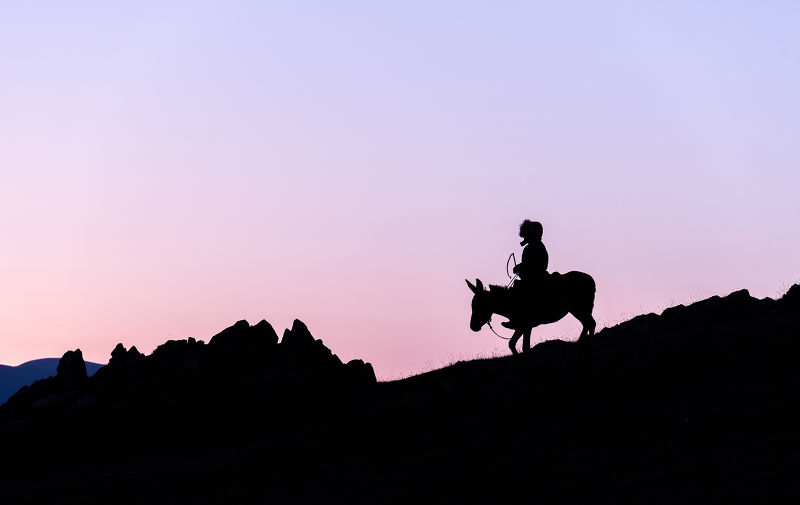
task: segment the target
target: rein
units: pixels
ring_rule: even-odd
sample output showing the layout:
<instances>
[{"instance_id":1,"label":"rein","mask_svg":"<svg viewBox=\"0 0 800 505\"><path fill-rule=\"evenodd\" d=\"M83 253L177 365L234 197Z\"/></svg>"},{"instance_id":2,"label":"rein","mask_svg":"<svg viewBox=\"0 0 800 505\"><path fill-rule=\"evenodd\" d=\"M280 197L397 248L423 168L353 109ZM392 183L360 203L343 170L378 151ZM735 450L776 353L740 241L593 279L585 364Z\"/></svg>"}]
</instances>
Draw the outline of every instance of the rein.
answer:
<instances>
[{"instance_id":1,"label":"rein","mask_svg":"<svg viewBox=\"0 0 800 505\"><path fill-rule=\"evenodd\" d=\"M491 316L487 323L491 331L498 337L505 340L509 340L512 338L510 337L504 337L500 335L496 332L492 326L491 321Z\"/></svg>"},{"instance_id":2,"label":"rein","mask_svg":"<svg viewBox=\"0 0 800 505\"><path fill-rule=\"evenodd\" d=\"M517 265L515 254L512 252L509 256L507 260L506 267L506 271L508 278L509 276L510 282L506 286L506 288L510 288L517 279L519 278L518 274L511 275L509 271L509 266L511 261L513 260L515 269ZM491 322L491 314L487 322L487 323L491 331L498 337L504 340L511 340L512 337L504 337L497 333L494 329Z\"/></svg>"},{"instance_id":3,"label":"rein","mask_svg":"<svg viewBox=\"0 0 800 505\"><path fill-rule=\"evenodd\" d=\"M506 287L507 288L511 287L515 281L518 277L518 274L515 274L512 278L512 276L509 272L509 264L512 259L513 259L514 263L514 268L518 267L517 266L516 257L515 259L515 254L512 252L508 258L507 261L506 268L507 276L508 276L510 280Z\"/></svg>"},{"instance_id":4,"label":"rein","mask_svg":"<svg viewBox=\"0 0 800 505\"><path fill-rule=\"evenodd\" d=\"M509 256L507 260L506 267L506 273L510 280L506 287L506 288L510 288L518 277L518 273L512 276L509 272L509 263L513 260L515 268L517 265L515 254L512 252ZM498 334L494 329L491 323L491 314L487 323L491 331L498 337L504 340L510 340L512 337L504 337Z\"/></svg>"}]
</instances>

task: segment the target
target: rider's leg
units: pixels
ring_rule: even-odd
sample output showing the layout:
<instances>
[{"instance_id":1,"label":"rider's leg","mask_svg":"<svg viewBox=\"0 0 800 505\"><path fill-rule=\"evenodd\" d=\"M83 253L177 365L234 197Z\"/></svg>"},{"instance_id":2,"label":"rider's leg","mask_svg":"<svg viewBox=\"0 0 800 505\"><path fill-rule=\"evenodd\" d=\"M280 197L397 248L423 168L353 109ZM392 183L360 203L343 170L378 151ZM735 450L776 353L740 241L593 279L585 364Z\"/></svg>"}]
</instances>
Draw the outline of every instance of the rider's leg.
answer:
<instances>
[{"instance_id":1,"label":"rider's leg","mask_svg":"<svg viewBox=\"0 0 800 505\"><path fill-rule=\"evenodd\" d=\"M526 352L530 350L530 341L531 337L532 329L529 329L523 332L523 352Z\"/></svg>"}]
</instances>

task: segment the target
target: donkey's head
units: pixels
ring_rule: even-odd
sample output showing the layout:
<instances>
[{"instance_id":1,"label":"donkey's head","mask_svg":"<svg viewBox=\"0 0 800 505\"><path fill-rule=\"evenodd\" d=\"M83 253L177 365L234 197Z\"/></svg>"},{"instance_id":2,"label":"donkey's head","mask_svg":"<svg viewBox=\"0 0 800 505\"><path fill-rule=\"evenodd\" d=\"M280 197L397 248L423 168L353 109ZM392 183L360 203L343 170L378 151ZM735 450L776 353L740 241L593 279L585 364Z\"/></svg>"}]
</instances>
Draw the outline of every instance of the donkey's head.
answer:
<instances>
[{"instance_id":1,"label":"donkey's head","mask_svg":"<svg viewBox=\"0 0 800 505\"><path fill-rule=\"evenodd\" d=\"M483 283L477 278L474 285L468 280L466 280L467 285L474 295L471 303L472 311L470 322L470 328L477 333L490 319L492 314L488 307L488 293L484 288Z\"/></svg>"}]
</instances>

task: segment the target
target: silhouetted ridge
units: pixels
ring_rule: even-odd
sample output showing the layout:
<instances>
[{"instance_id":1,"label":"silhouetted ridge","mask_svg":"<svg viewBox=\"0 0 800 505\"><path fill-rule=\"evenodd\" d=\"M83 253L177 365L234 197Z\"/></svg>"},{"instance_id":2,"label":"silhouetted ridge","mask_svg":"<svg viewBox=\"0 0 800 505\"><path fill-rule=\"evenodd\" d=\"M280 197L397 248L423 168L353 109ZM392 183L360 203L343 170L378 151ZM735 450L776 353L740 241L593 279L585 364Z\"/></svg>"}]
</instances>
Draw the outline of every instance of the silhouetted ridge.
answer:
<instances>
[{"instance_id":1,"label":"silhouetted ridge","mask_svg":"<svg viewBox=\"0 0 800 505\"><path fill-rule=\"evenodd\" d=\"M402 380L376 384L372 367L357 360L345 365L297 320L280 340L266 321L253 326L241 321L214 336L208 344L192 339L166 342L148 356L118 344L108 365L91 378L82 378L78 352L65 356L61 374L20 391L0 412L0 475L4 475L3 503L106 503L111 496L115 503L459 503L613 503L618 504L799 503L800 445L800 286L794 286L779 300L753 298L744 290L666 309L660 314L645 314L594 334L589 345L557 340L544 341L522 355L462 362Z\"/></svg>"},{"instance_id":2,"label":"silhouetted ridge","mask_svg":"<svg viewBox=\"0 0 800 505\"><path fill-rule=\"evenodd\" d=\"M93 377L88 378L81 351L67 351L59 362L57 375L22 388L0 410L3 416L34 413L41 408L68 410L83 406L130 401L181 402L201 394L221 394L230 389L262 389L268 386L273 388L282 384L294 388L347 388L356 390L377 383L372 365L355 359L345 364L319 340L315 340L305 325L297 319L290 330L286 330L280 345L275 330L265 319L253 326L243 320L213 336L208 344L196 339L170 340L159 346L148 356L144 356L134 346L127 350L121 342L112 351L109 364L97 371Z\"/></svg>"}]
</instances>

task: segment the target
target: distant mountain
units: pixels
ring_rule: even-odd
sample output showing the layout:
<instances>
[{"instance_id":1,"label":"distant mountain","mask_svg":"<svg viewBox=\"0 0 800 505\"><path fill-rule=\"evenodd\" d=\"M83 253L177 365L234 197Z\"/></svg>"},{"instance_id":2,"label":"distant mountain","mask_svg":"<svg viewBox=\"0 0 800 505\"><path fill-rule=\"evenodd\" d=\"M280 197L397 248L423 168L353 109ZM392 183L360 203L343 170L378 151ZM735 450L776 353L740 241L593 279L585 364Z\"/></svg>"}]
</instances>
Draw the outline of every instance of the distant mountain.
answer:
<instances>
[{"instance_id":1,"label":"distant mountain","mask_svg":"<svg viewBox=\"0 0 800 505\"><path fill-rule=\"evenodd\" d=\"M45 358L30 361L14 367L4 365L0 365L0 405L6 402L8 398L18 391L22 386L29 385L38 380L56 375L59 358ZM104 365L90 362L86 362L87 375L91 376Z\"/></svg>"}]
</instances>

